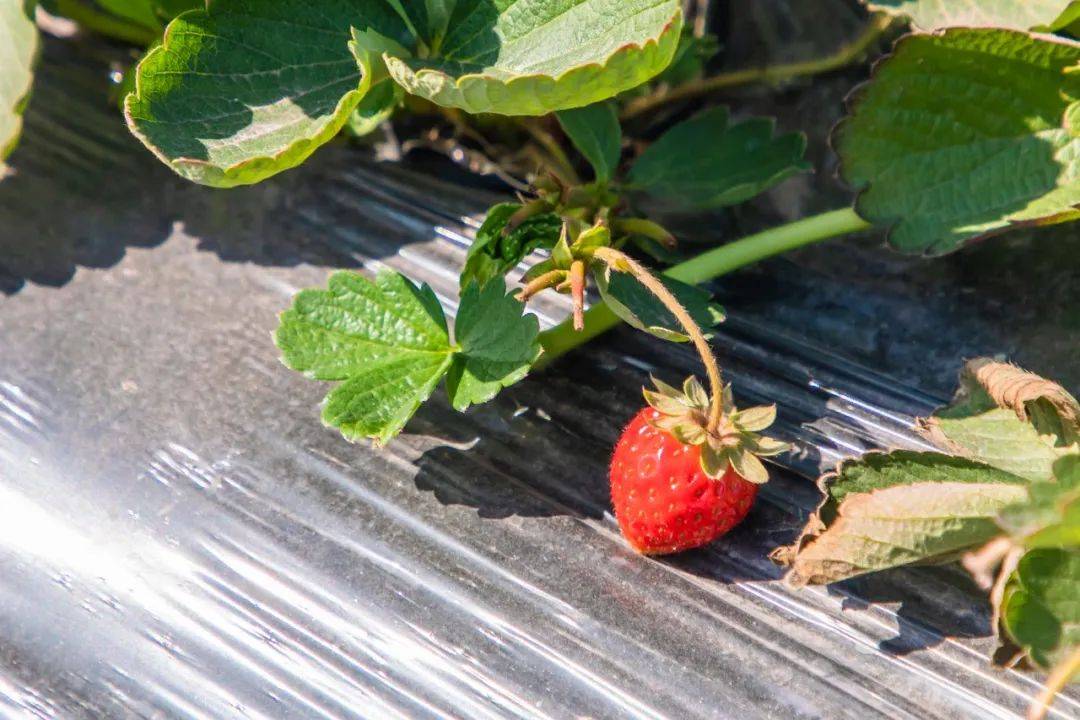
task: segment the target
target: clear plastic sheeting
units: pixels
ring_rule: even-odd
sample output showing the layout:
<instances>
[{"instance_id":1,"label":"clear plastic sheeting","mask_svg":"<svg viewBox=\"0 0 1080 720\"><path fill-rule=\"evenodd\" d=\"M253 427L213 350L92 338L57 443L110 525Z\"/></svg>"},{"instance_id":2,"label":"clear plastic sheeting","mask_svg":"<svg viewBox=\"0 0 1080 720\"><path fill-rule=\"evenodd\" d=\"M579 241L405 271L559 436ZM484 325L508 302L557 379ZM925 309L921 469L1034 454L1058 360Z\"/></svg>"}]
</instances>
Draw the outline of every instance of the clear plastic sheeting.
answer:
<instances>
[{"instance_id":1,"label":"clear plastic sheeting","mask_svg":"<svg viewBox=\"0 0 1080 720\"><path fill-rule=\"evenodd\" d=\"M696 370L692 353L621 330L461 416L438 395L384 451L346 442L317 421L323 387L281 367L269 334L295 291L324 281L331 268L392 266L430 284L448 301L482 195L400 167L367 165L358 149L331 147L308 166L256 187L220 192L184 185L129 139L115 110L102 104L104 69L55 42L49 45L22 147L11 160L19 173L0 184L0 471L0 718L739 718L1012 718L1023 711L1039 688L1039 677L989 668L989 610L982 595L956 567L905 569L823 588L788 590L765 555L792 538L818 497L806 476L868 446L919 446L909 423L938 401L962 355L1003 340L971 313L913 370L919 331L897 335L885 350L866 340L969 291L914 302L884 287L854 285L815 268L781 260L718 287L732 318L715 342L742 398L782 404L779 433L799 444L743 526L714 546L661 562L634 555L621 540L606 503L606 464L612 441L640 403L639 387L650 371L674 380ZM1080 717L1080 695L1074 689L1056 704L1052 717ZM536 307L549 323L566 311L556 303ZM848 343L828 339L845 326Z\"/></svg>"}]
</instances>

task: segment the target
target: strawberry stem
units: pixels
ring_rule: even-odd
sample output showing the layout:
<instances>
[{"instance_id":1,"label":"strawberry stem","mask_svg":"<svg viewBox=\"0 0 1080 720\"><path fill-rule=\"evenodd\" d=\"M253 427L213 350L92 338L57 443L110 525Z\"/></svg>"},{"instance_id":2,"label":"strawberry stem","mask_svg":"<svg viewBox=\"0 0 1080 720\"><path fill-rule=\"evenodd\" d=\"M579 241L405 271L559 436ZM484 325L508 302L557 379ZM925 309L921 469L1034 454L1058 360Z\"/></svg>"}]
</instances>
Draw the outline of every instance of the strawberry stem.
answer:
<instances>
[{"instance_id":1,"label":"strawberry stem","mask_svg":"<svg viewBox=\"0 0 1080 720\"><path fill-rule=\"evenodd\" d=\"M701 329L674 295L660 280L641 264L621 251L608 247L601 247L594 251L593 257L605 263L613 271L628 272L663 304L679 322L694 345L705 367L710 385L710 404L706 431L711 434L715 432L722 418L723 406L723 386L719 366Z\"/></svg>"},{"instance_id":2,"label":"strawberry stem","mask_svg":"<svg viewBox=\"0 0 1080 720\"><path fill-rule=\"evenodd\" d=\"M571 264L569 277L571 288L573 311L573 326L576 331L581 331L584 327L584 305L585 283L585 263L581 260L576 260Z\"/></svg>"},{"instance_id":3,"label":"strawberry stem","mask_svg":"<svg viewBox=\"0 0 1080 720\"><path fill-rule=\"evenodd\" d=\"M830 55L819 58L759 68L749 68L710 76L685 83L674 88L662 87L654 93L640 97L628 103L619 118L626 121L644 114L655 112L657 108L667 103L694 99L726 88L760 82L776 84L795 78L817 75L843 67L861 58L889 27L893 20L892 16L882 13L873 17L858 37L842 46Z\"/></svg>"},{"instance_id":4,"label":"strawberry stem","mask_svg":"<svg viewBox=\"0 0 1080 720\"><path fill-rule=\"evenodd\" d=\"M869 229L871 225L857 215L853 209L844 208L827 212L767 230L715 248L668 269L664 275L692 284L698 284L766 258L809 244ZM545 352L533 367L540 369L559 357L618 325L620 320L604 303L596 303L585 314L585 330L576 333L568 321L542 333L540 339Z\"/></svg>"},{"instance_id":5,"label":"strawberry stem","mask_svg":"<svg viewBox=\"0 0 1080 720\"><path fill-rule=\"evenodd\" d=\"M527 283L517 294L517 299L522 302L526 302L539 292L555 286L564 280L566 276L566 271L558 269L546 272Z\"/></svg>"},{"instance_id":6,"label":"strawberry stem","mask_svg":"<svg viewBox=\"0 0 1080 720\"><path fill-rule=\"evenodd\" d=\"M1043 720L1047 713L1055 697L1073 677L1080 673L1080 647L1078 647L1052 670L1041 693L1034 701L1027 715L1028 720Z\"/></svg>"}]
</instances>

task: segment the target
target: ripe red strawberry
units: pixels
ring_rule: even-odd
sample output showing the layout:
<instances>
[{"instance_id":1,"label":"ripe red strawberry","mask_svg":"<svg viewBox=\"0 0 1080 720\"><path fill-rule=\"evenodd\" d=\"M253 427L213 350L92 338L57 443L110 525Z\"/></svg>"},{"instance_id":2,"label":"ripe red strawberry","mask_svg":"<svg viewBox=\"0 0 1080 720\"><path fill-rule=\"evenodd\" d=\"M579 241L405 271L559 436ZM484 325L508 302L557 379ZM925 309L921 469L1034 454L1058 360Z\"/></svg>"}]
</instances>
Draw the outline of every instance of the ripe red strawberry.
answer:
<instances>
[{"instance_id":1,"label":"ripe red strawberry","mask_svg":"<svg viewBox=\"0 0 1080 720\"><path fill-rule=\"evenodd\" d=\"M708 399L703 388L692 377L684 386L684 393L658 382L659 392L645 392L651 406L640 411L624 430L615 448L610 470L611 497L622 533L633 547L646 555L671 553L705 545L730 530L746 516L756 496L757 484L767 480L767 472L755 455L781 453L787 446L754 433L771 423L776 411L772 408L754 408L738 413L725 396L725 415L718 432L710 436L704 428Z\"/></svg>"}]
</instances>

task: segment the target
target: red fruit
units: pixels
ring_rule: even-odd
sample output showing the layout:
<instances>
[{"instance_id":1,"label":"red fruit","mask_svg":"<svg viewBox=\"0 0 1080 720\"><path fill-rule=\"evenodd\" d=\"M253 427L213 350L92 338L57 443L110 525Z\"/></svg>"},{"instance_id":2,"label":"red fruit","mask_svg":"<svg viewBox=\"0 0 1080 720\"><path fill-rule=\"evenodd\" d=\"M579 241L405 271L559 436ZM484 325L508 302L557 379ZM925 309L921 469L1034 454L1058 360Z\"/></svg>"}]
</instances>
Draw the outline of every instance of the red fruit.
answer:
<instances>
[{"instance_id":1,"label":"red fruit","mask_svg":"<svg viewBox=\"0 0 1080 720\"><path fill-rule=\"evenodd\" d=\"M628 424L615 447L610 470L611 497L622 533L636 550L648 555L671 553L705 545L730 530L746 516L756 496L758 486L744 479L729 465L723 475L715 479L708 477L700 465L701 446L682 443L669 433L650 424L662 417L660 412L647 406Z\"/></svg>"}]
</instances>

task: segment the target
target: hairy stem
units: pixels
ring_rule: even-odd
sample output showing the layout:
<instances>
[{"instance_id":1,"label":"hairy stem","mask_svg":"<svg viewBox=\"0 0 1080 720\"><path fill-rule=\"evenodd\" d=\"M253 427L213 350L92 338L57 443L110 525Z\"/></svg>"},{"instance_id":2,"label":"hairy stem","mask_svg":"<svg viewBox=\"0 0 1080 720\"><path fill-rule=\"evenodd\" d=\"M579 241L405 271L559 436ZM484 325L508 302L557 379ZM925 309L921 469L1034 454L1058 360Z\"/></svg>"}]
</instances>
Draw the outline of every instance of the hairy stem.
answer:
<instances>
[{"instance_id":1,"label":"hairy stem","mask_svg":"<svg viewBox=\"0 0 1080 720\"><path fill-rule=\"evenodd\" d=\"M143 26L96 10L79 0L55 0L54 6L57 14L74 21L84 29L95 33L126 42L146 47L156 39L157 33Z\"/></svg>"},{"instance_id":2,"label":"hairy stem","mask_svg":"<svg viewBox=\"0 0 1080 720\"><path fill-rule=\"evenodd\" d=\"M670 89L664 88L629 102L623 110L620 119L624 121L639 116L667 103L695 98L726 88L758 82L775 83L795 78L816 75L843 67L858 59L868 48L891 24L893 18L884 14L875 14L868 25L859 36L830 55L814 59L758 68L749 68L716 75L689 82Z\"/></svg>"},{"instance_id":3,"label":"hairy stem","mask_svg":"<svg viewBox=\"0 0 1080 720\"><path fill-rule=\"evenodd\" d=\"M1065 687L1073 677L1080 673L1080 647L1076 647L1066 658L1053 668L1040 695L1033 702L1027 716L1027 720L1043 720L1047 713L1057 693Z\"/></svg>"},{"instance_id":4,"label":"hairy stem","mask_svg":"<svg viewBox=\"0 0 1080 720\"><path fill-rule=\"evenodd\" d=\"M554 172L568 185L572 186L581 184L581 180L564 150L555 138L536 121L529 119L518 119L518 124L528 132L550 156L552 161L547 167Z\"/></svg>"},{"instance_id":5,"label":"hairy stem","mask_svg":"<svg viewBox=\"0 0 1080 720\"><path fill-rule=\"evenodd\" d=\"M571 289L573 309L573 326L576 331L581 331L584 327L584 305L585 283L585 263L581 260L576 260L571 265L569 278Z\"/></svg>"},{"instance_id":6,"label":"hairy stem","mask_svg":"<svg viewBox=\"0 0 1080 720\"><path fill-rule=\"evenodd\" d=\"M710 434L715 432L722 418L722 406L723 386L719 366L701 329L678 300L664 284L646 268L635 260L621 251L611 248L605 247L595 250L593 257L605 263L614 271L628 272L663 304L679 322L694 345L705 367L710 385L710 409L706 429Z\"/></svg>"},{"instance_id":7,"label":"hairy stem","mask_svg":"<svg viewBox=\"0 0 1080 720\"><path fill-rule=\"evenodd\" d=\"M764 231L713 249L668 269L664 274L687 283L696 284L722 275L758 261L799 247L835 237L865 230L872 227L851 209L846 208L828 212ZM540 339L545 351L534 367L538 369L595 337L618 325L620 320L604 303L598 303L585 312L585 330L576 333L569 322L541 333Z\"/></svg>"},{"instance_id":8,"label":"hairy stem","mask_svg":"<svg viewBox=\"0 0 1080 720\"><path fill-rule=\"evenodd\" d=\"M555 286L564 280L566 276L566 271L556 269L546 272L530 281L523 287L516 296L519 301L526 302L539 292Z\"/></svg>"}]
</instances>

